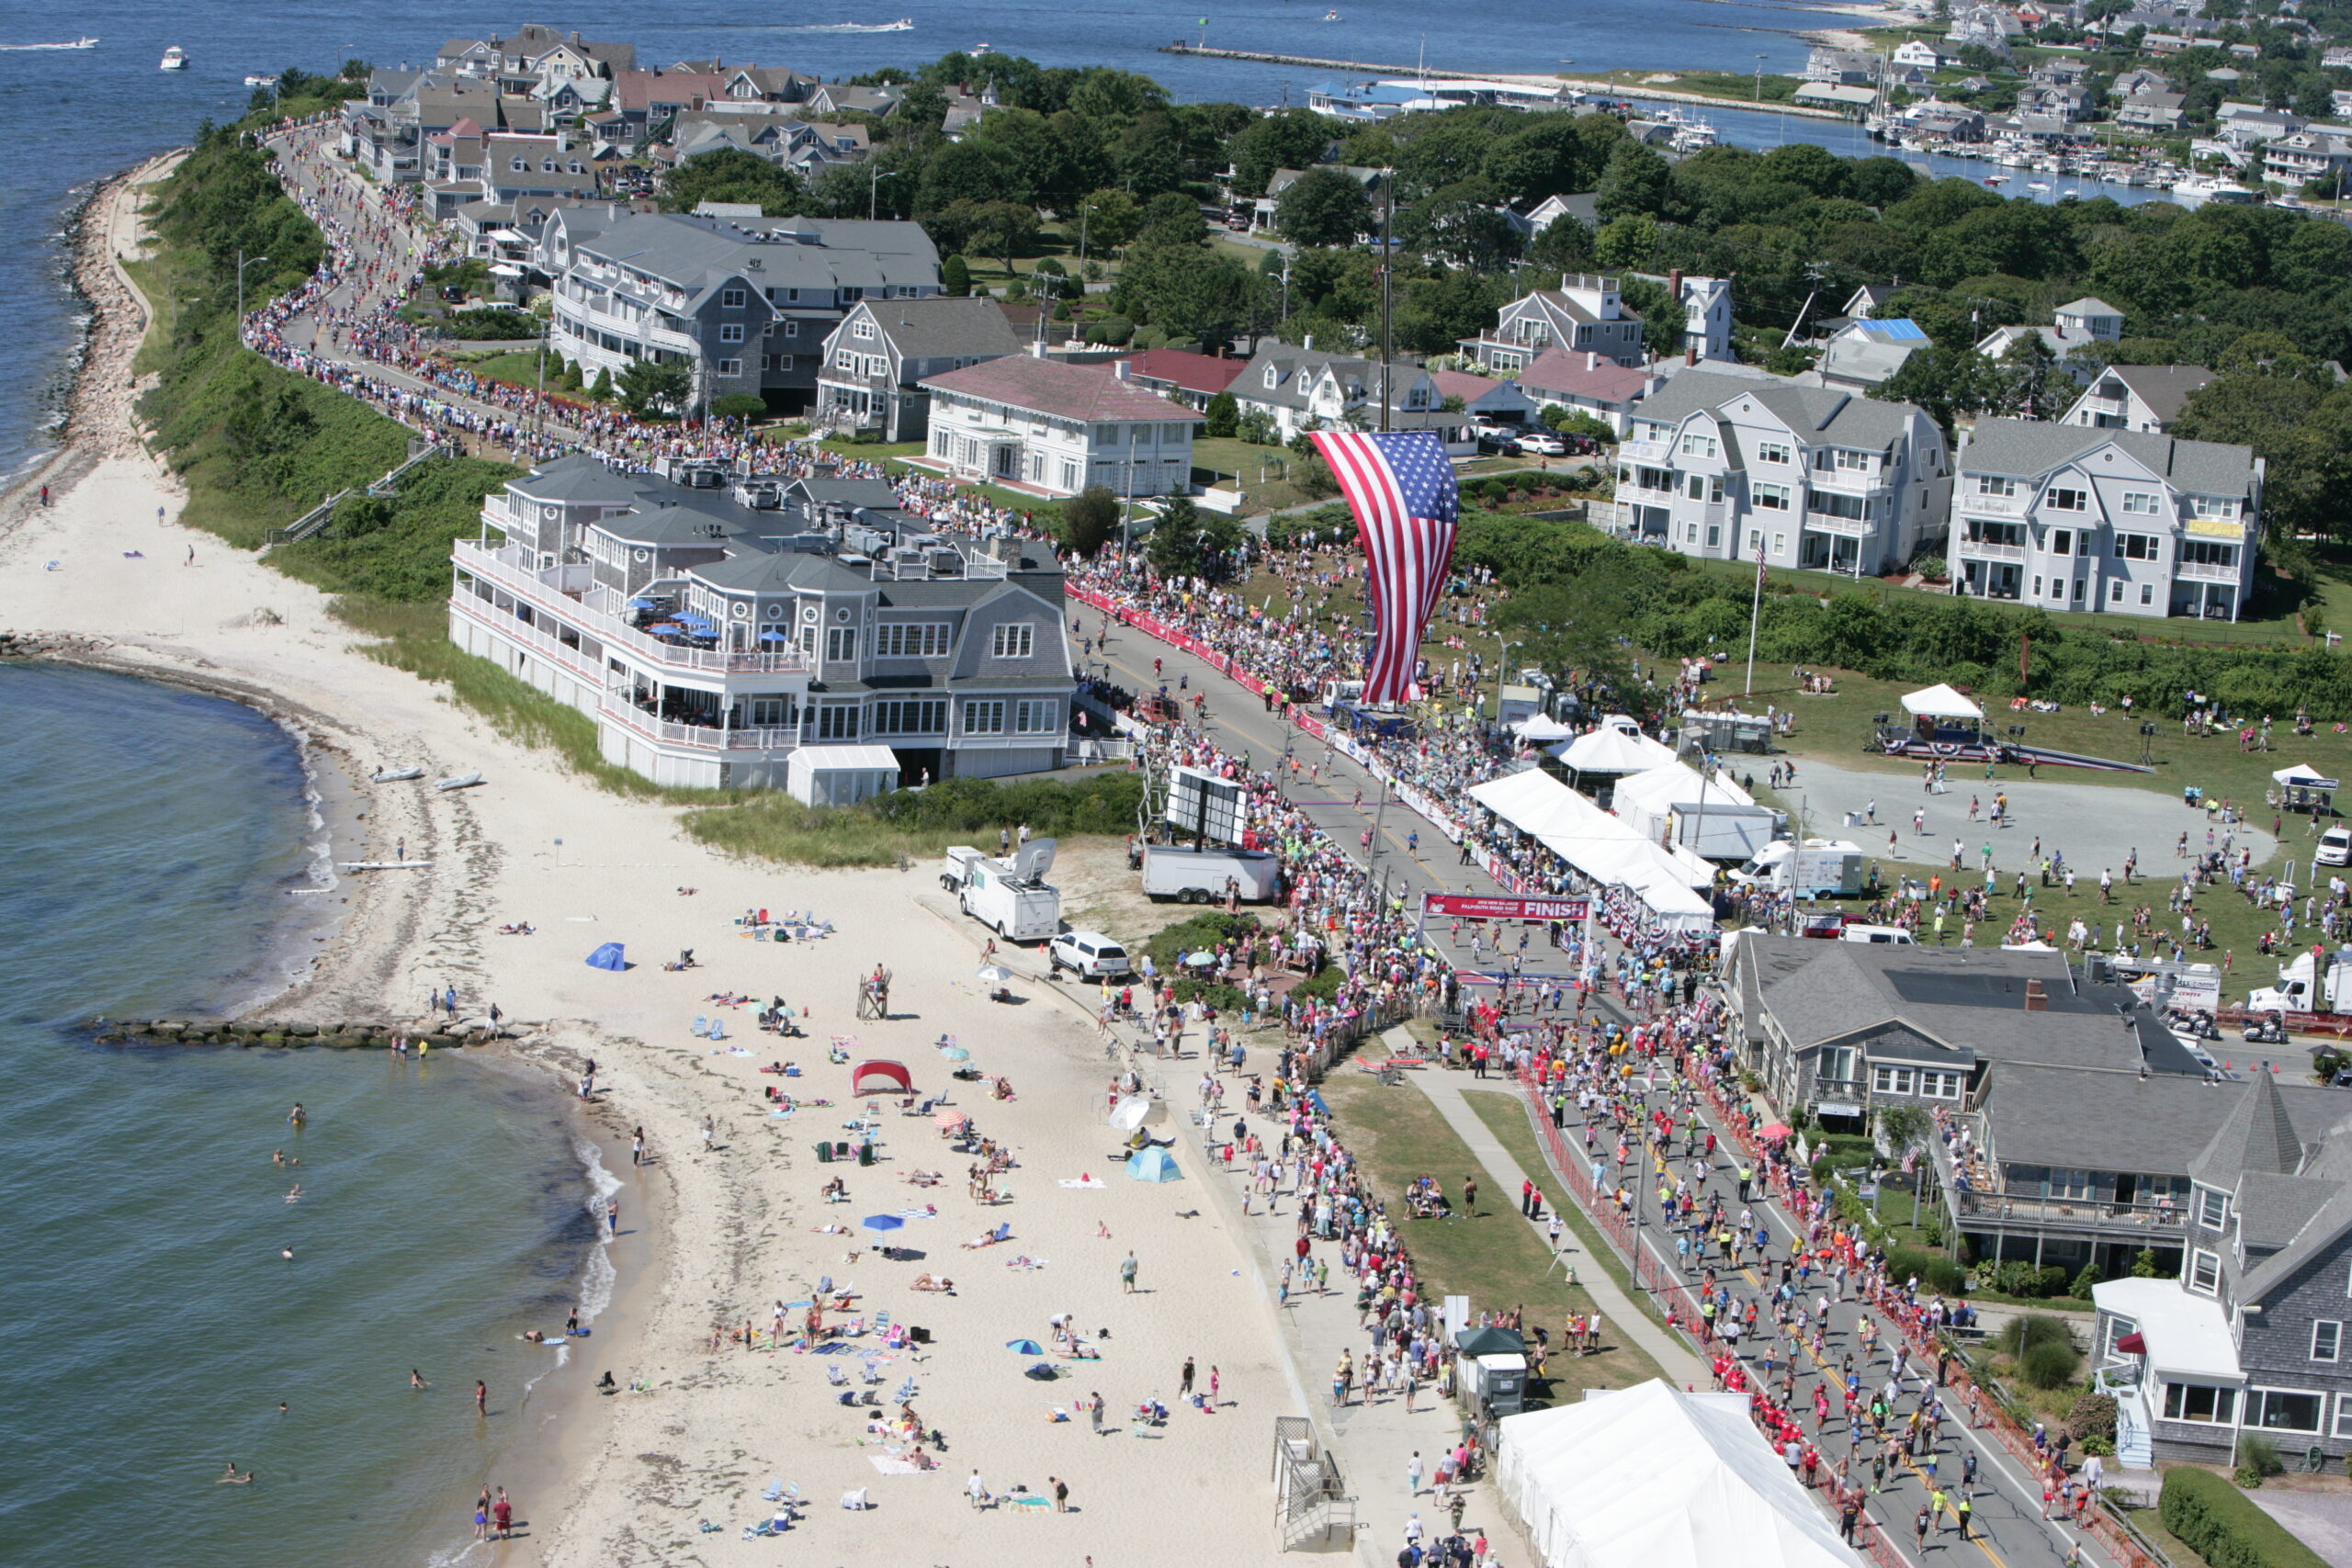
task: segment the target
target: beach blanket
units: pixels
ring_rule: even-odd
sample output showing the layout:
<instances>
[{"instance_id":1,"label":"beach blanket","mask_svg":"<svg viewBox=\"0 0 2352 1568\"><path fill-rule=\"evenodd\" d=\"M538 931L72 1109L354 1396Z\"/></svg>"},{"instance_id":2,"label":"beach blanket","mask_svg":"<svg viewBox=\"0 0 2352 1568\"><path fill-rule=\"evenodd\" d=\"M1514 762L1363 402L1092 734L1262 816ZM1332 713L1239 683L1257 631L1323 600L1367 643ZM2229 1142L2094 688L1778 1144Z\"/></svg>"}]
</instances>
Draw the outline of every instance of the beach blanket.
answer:
<instances>
[{"instance_id":1,"label":"beach blanket","mask_svg":"<svg viewBox=\"0 0 2352 1568\"><path fill-rule=\"evenodd\" d=\"M886 1474L919 1474L923 1472L919 1467L906 1460L889 1455L867 1455L869 1461L879 1472Z\"/></svg>"},{"instance_id":2,"label":"beach blanket","mask_svg":"<svg viewBox=\"0 0 2352 1568\"><path fill-rule=\"evenodd\" d=\"M1057 1181L1057 1185L1065 1189L1106 1189L1108 1184L1099 1179L1093 1178L1090 1173L1076 1179L1062 1179Z\"/></svg>"}]
</instances>

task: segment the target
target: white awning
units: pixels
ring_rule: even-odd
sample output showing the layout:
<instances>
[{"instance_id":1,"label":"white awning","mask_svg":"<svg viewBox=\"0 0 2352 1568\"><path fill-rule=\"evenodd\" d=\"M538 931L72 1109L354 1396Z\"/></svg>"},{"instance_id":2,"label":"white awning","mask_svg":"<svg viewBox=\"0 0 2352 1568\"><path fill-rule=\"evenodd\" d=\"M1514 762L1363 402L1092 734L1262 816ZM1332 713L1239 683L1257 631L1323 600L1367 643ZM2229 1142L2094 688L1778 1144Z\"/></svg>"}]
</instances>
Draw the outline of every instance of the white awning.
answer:
<instances>
[{"instance_id":1,"label":"white awning","mask_svg":"<svg viewBox=\"0 0 2352 1568\"><path fill-rule=\"evenodd\" d=\"M2325 791L2332 791L2339 787L2337 782L2325 776L2305 764L2297 764L2285 769L2275 771L2272 774L2274 781L2284 786Z\"/></svg>"},{"instance_id":2,"label":"white awning","mask_svg":"<svg viewBox=\"0 0 2352 1568\"><path fill-rule=\"evenodd\" d=\"M1636 732L1604 727L1579 737L1555 754L1565 766L1579 773L1639 773L1677 760L1672 750Z\"/></svg>"},{"instance_id":3,"label":"white awning","mask_svg":"<svg viewBox=\"0 0 2352 1568\"><path fill-rule=\"evenodd\" d=\"M1545 742L1566 739L1576 734L1573 728L1545 715L1535 713L1511 728L1521 739L1539 742Z\"/></svg>"},{"instance_id":4,"label":"white awning","mask_svg":"<svg viewBox=\"0 0 2352 1568\"><path fill-rule=\"evenodd\" d=\"M1981 707L1949 684L1939 684L1904 695L1900 702L1905 711L1915 716L1962 718L1981 720L1984 716Z\"/></svg>"},{"instance_id":5,"label":"white awning","mask_svg":"<svg viewBox=\"0 0 2352 1568\"><path fill-rule=\"evenodd\" d=\"M1651 842L1631 826L1540 770L1531 769L1473 786L1467 794L1520 830L1529 834L1586 878L1604 887L1628 887L1657 917L1676 929L1702 928L1713 921L1712 904L1693 889L1710 886L1714 868L1691 852Z\"/></svg>"},{"instance_id":6,"label":"white awning","mask_svg":"<svg viewBox=\"0 0 2352 1568\"><path fill-rule=\"evenodd\" d=\"M2094 1302L2103 1314L2129 1320L2146 1343L2145 1362L2153 1373L2183 1375L2227 1382L2243 1382L2235 1342L2224 1313L2215 1299L2188 1293L2177 1279L2128 1278L2094 1284ZM2094 1347L2095 1353L2108 1359L2118 1359L2109 1345Z\"/></svg>"}]
</instances>

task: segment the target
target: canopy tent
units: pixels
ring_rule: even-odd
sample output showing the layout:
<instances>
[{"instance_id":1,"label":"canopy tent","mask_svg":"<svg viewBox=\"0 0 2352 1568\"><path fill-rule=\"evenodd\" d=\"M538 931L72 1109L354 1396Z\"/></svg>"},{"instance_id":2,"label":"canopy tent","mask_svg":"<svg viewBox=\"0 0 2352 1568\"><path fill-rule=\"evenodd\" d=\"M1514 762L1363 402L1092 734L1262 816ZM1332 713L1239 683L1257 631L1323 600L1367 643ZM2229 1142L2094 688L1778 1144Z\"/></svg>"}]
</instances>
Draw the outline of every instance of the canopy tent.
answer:
<instances>
[{"instance_id":1,"label":"canopy tent","mask_svg":"<svg viewBox=\"0 0 2352 1568\"><path fill-rule=\"evenodd\" d=\"M1778 820L1770 810L1756 806L1751 796L1720 768L1704 777L1689 764L1679 761L1618 781L1612 795L1612 810L1640 835L1653 842L1677 844L1718 860L1747 860L1773 838ZM1673 820L1679 814L1683 819L1679 826Z\"/></svg>"},{"instance_id":2,"label":"canopy tent","mask_svg":"<svg viewBox=\"0 0 2352 1568\"><path fill-rule=\"evenodd\" d=\"M1524 1355L1527 1348L1524 1338L1513 1330L1492 1326L1464 1328L1454 1337L1457 1354L1472 1358L1487 1355Z\"/></svg>"},{"instance_id":3,"label":"canopy tent","mask_svg":"<svg viewBox=\"0 0 2352 1568\"><path fill-rule=\"evenodd\" d=\"M1165 1182L1182 1179L1182 1174L1169 1149L1163 1145L1152 1145L1137 1152L1127 1160L1126 1170L1132 1179L1144 1181Z\"/></svg>"},{"instance_id":4,"label":"canopy tent","mask_svg":"<svg viewBox=\"0 0 2352 1568\"><path fill-rule=\"evenodd\" d=\"M628 967L624 957L624 945L619 942L607 942L599 946L585 961L588 965L612 971L624 971Z\"/></svg>"},{"instance_id":5,"label":"canopy tent","mask_svg":"<svg viewBox=\"0 0 2352 1568\"><path fill-rule=\"evenodd\" d=\"M799 746L786 759L786 791L804 805L818 807L847 806L898 788L901 771L898 758L890 747L879 745Z\"/></svg>"},{"instance_id":6,"label":"canopy tent","mask_svg":"<svg viewBox=\"0 0 2352 1568\"><path fill-rule=\"evenodd\" d=\"M1657 1379L1624 1391L1597 1393L1582 1404L1507 1416L1499 1423L1496 1483L1527 1525L1529 1538L1548 1568L1711 1568L1736 1562L1747 1568L1860 1568L1861 1559L1839 1540L1835 1522L1813 1500L1751 1422L1744 1396L1688 1393Z\"/></svg>"},{"instance_id":7,"label":"canopy tent","mask_svg":"<svg viewBox=\"0 0 2352 1568\"><path fill-rule=\"evenodd\" d=\"M1530 834L1594 884L1631 888L1663 923L1673 929L1702 929L1713 920L1712 904L1691 891L1712 884L1714 869L1696 854L1651 842L1634 828L1541 771L1532 769L1472 786L1467 794L1514 827Z\"/></svg>"},{"instance_id":8,"label":"canopy tent","mask_svg":"<svg viewBox=\"0 0 2352 1568\"><path fill-rule=\"evenodd\" d=\"M1609 727L1586 733L1555 753L1563 765L1578 773L1626 774L1642 773L1675 761L1673 750L1635 731Z\"/></svg>"},{"instance_id":9,"label":"canopy tent","mask_svg":"<svg viewBox=\"0 0 2352 1568\"><path fill-rule=\"evenodd\" d=\"M1982 720L1984 716L1982 708L1949 684L1939 684L1902 696L1900 705L1915 718L1921 717Z\"/></svg>"},{"instance_id":10,"label":"canopy tent","mask_svg":"<svg viewBox=\"0 0 2352 1568\"><path fill-rule=\"evenodd\" d=\"M872 1059L861 1063L854 1069L851 1089L853 1094L886 1092L911 1093L911 1077L905 1065L893 1060Z\"/></svg>"},{"instance_id":11,"label":"canopy tent","mask_svg":"<svg viewBox=\"0 0 2352 1568\"><path fill-rule=\"evenodd\" d=\"M2274 771L2271 776L2275 782L2285 787L2328 792L2332 792L2340 786L2337 782L2322 774L2306 764L2296 764L2284 769Z\"/></svg>"},{"instance_id":12,"label":"canopy tent","mask_svg":"<svg viewBox=\"0 0 2352 1568\"><path fill-rule=\"evenodd\" d=\"M1541 713L1526 717L1512 727L1514 733L1522 740L1541 743L1568 739L1576 733L1572 728Z\"/></svg>"}]
</instances>

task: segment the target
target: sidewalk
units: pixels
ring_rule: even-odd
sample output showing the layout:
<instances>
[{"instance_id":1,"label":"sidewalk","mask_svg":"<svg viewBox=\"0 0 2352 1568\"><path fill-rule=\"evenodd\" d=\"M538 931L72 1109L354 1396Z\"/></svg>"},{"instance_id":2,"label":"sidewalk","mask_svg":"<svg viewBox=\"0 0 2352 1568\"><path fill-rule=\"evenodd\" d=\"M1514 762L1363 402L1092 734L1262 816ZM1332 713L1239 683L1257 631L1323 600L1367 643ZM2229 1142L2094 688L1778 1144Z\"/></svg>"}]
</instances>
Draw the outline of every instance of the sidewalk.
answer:
<instances>
[{"instance_id":1,"label":"sidewalk","mask_svg":"<svg viewBox=\"0 0 2352 1568\"><path fill-rule=\"evenodd\" d=\"M1639 1346L1671 1381L1702 1389L1712 1386L1712 1369L1687 1344L1626 1295L1596 1258L1577 1274L1577 1285L1590 1294L1611 1332ZM1464 1099L1465 1088L1506 1094L1518 1102L1517 1086L1508 1080L1462 1085L1448 1075L1427 1071L1404 1075L1424 1093L1480 1162L1500 1195L1518 1193L1530 1178ZM1383 1038L1394 1046L1405 1044L1403 1030L1394 1030ZM1545 1225L1529 1219L1524 1222L1541 1236ZM1564 1250L1575 1252L1579 1247L1564 1235Z\"/></svg>"}]
</instances>

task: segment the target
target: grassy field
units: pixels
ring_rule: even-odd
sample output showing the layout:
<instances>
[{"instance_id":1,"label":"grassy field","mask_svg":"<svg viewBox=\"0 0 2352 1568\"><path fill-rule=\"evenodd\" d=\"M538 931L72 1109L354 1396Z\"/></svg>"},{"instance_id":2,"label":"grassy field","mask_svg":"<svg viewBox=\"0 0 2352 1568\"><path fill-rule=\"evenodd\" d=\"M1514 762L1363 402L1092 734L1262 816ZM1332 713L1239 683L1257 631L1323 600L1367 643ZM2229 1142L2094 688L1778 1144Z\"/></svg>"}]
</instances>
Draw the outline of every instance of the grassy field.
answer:
<instances>
[{"instance_id":1,"label":"grassy field","mask_svg":"<svg viewBox=\"0 0 2352 1568\"><path fill-rule=\"evenodd\" d=\"M1588 1292L1549 1271L1551 1258L1542 1238L1516 1217L1516 1193L1483 1192L1478 1213L1448 1220L1403 1220L1403 1238L1425 1281L1424 1295L1467 1294L1473 1311L1525 1309L1529 1329L1541 1323L1557 1345L1566 1315L1596 1310ZM1475 1158L1428 1099L1409 1087L1385 1088L1368 1076L1337 1073L1321 1086L1343 1142L1355 1153L1375 1190L1396 1213L1405 1184L1423 1174L1436 1176L1457 1201L1463 1177L1480 1170ZM1548 1404L1565 1403L1589 1388L1623 1388L1660 1375L1656 1364L1639 1348L1620 1344L1590 1357L1551 1357Z\"/></svg>"}]
</instances>

